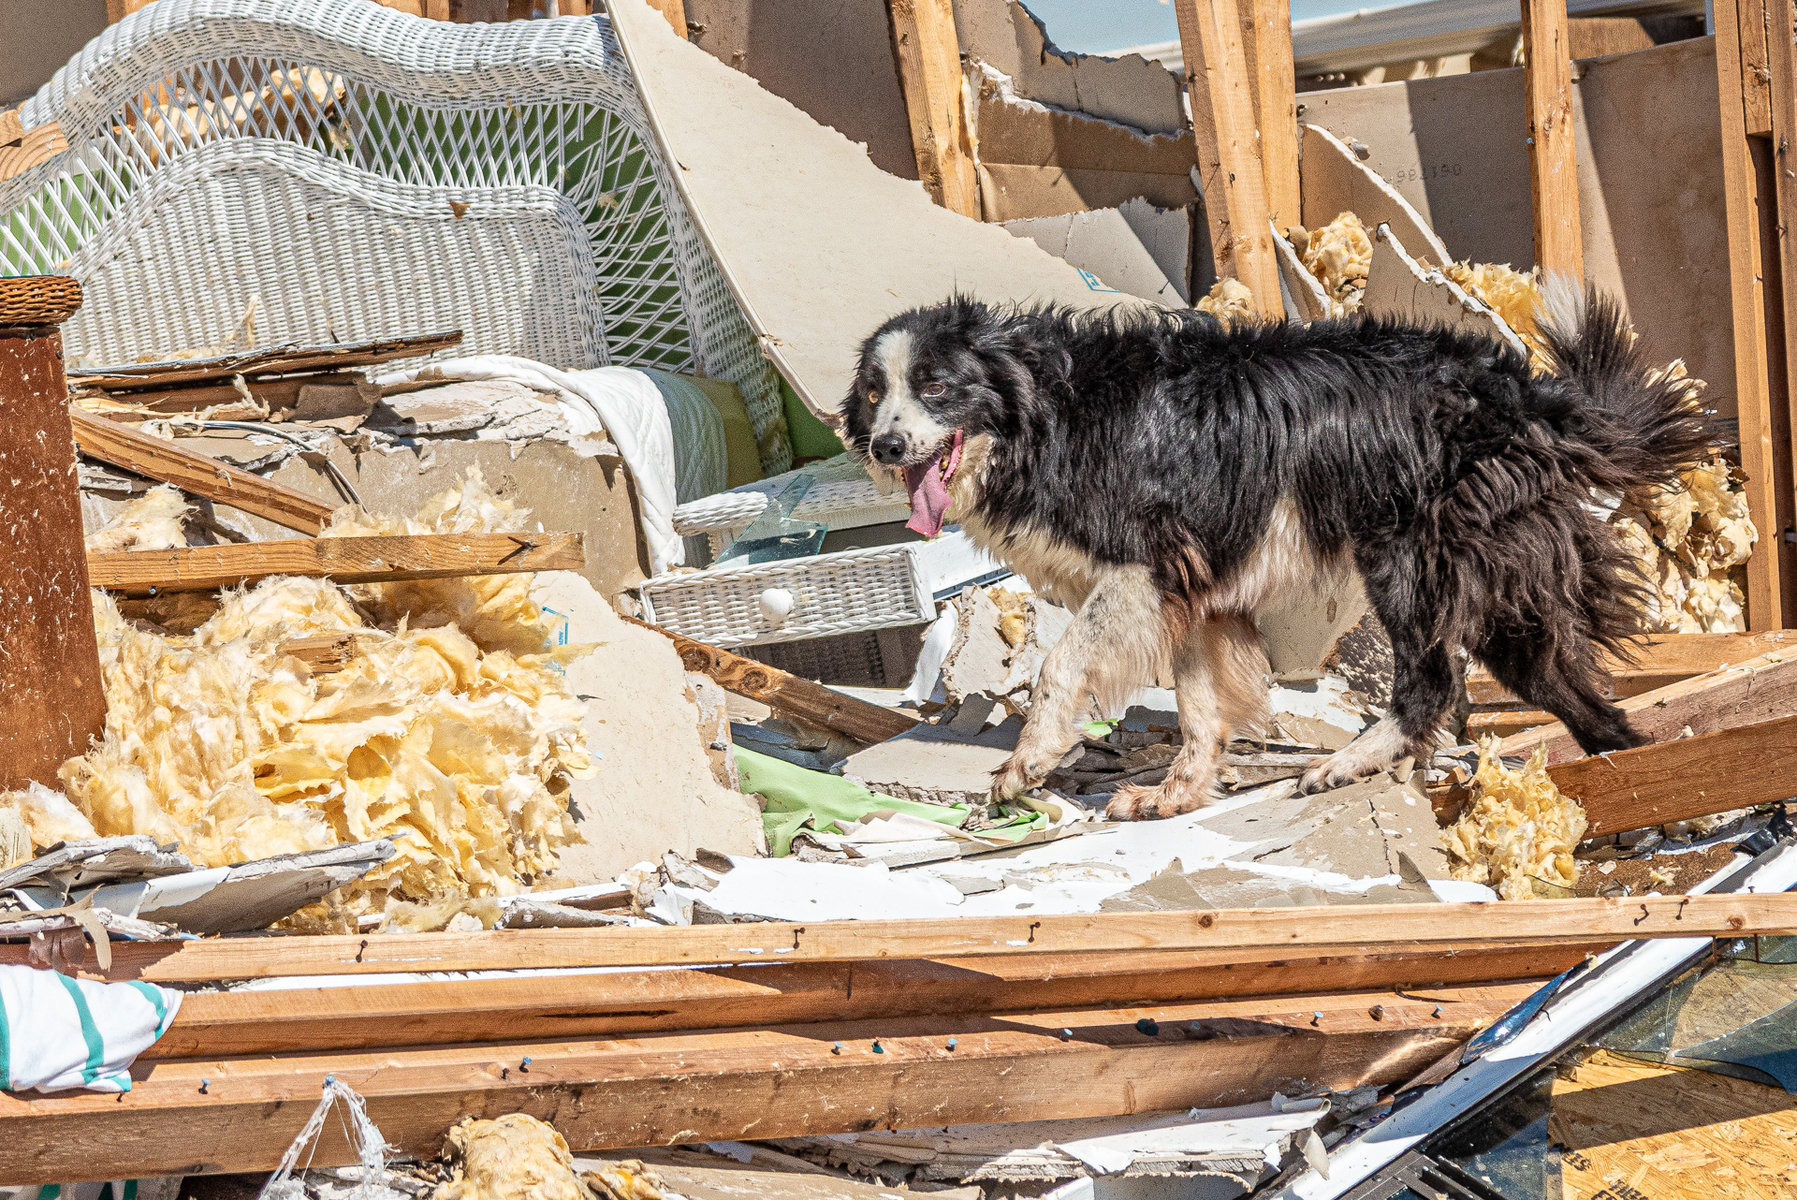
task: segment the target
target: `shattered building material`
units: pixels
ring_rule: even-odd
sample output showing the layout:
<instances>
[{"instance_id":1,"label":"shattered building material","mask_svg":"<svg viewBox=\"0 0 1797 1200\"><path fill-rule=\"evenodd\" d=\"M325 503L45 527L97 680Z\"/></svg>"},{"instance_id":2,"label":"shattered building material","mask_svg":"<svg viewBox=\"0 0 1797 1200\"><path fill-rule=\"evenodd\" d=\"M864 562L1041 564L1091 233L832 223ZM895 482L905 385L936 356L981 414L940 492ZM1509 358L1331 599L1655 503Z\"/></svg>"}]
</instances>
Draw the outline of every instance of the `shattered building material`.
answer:
<instances>
[{"instance_id":1,"label":"shattered building material","mask_svg":"<svg viewBox=\"0 0 1797 1200\"><path fill-rule=\"evenodd\" d=\"M1572 852L1585 835L1588 818L1577 802L1562 794L1546 767L1546 748L1538 747L1519 771L1499 760L1495 738L1481 744L1472 801L1446 834L1455 877L1494 887L1503 900L1528 900L1537 894L1536 881L1552 889L1569 889L1578 879L1578 870Z\"/></svg>"}]
</instances>

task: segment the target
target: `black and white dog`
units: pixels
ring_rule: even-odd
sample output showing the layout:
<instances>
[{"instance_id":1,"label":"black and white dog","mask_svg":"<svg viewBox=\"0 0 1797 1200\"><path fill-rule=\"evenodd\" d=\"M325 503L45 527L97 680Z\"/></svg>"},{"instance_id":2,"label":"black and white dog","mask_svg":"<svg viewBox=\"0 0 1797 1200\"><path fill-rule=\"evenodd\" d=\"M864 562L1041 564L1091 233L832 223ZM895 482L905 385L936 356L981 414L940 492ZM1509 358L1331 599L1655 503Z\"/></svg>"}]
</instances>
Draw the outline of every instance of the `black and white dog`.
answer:
<instances>
[{"instance_id":1,"label":"black and white dog","mask_svg":"<svg viewBox=\"0 0 1797 1200\"><path fill-rule=\"evenodd\" d=\"M1356 567L1396 654L1391 714L1303 776L1307 791L1338 785L1427 750L1459 687L1454 657L1463 647L1518 696L1562 719L1588 754L1640 744L1621 710L1607 701L1593 643L1623 654L1638 630L1639 575L1588 506L1593 496L1663 485L1703 456L1707 437L1679 382L1651 373L1617 305L1600 295L1552 283L1539 320L1552 370L1538 373L1510 347L1466 333L1375 319L1224 324L1194 312L1079 314L1056 308L1003 309L961 298L895 316L867 339L842 413L849 442L875 472L901 472L912 497L912 527L933 536L949 518L1046 596L1078 614L1047 658L1018 748L994 779L997 799L1037 786L1072 746L1092 699L1111 706L1156 676L1174 682L1184 743L1164 784L1121 790L1109 805L1113 818L1165 817L1193 810L1212 798L1218 748L1266 719L1266 657L1250 612L1332 570Z\"/></svg>"}]
</instances>

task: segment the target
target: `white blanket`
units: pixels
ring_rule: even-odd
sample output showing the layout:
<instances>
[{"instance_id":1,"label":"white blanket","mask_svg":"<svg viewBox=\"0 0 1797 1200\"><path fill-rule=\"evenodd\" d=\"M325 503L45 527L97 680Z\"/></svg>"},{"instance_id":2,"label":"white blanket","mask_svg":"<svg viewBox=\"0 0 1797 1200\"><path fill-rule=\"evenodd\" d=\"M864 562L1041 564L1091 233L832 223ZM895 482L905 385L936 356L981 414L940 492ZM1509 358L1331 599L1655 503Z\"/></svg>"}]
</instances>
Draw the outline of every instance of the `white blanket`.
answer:
<instances>
[{"instance_id":1,"label":"white blanket","mask_svg":"<svg viewBox=\"0 0 1797 1200\"><path fill-rule=\"evenodd\" d=\"M57 972L18 965L0 965L0 1088L15 1091L34 1089L47 1092L75 1088L114 1093L131 1090L129 1069L135 1058L165 1032L179 1010L181 993L143 982L105 983L73 979Z\"/></svg>"},{"instance_id":2,"label":"white blanket","mask_svg":"<svg viewBox=\"0 0 1797 1200\"><path fill-rule=\"evenodd\" d=\"M512 381L555 396L572 435L606 434L618 448L636 483L641 506L641 521L654 575L684 562L684 546L673 530L672 514L677 502L676 455L668 407L655 383L644 372L615 366L567 372L519 356L489 355L439 361L423 369L381 377L383 383L419 378Z\"/></svg>"}]
</instances>

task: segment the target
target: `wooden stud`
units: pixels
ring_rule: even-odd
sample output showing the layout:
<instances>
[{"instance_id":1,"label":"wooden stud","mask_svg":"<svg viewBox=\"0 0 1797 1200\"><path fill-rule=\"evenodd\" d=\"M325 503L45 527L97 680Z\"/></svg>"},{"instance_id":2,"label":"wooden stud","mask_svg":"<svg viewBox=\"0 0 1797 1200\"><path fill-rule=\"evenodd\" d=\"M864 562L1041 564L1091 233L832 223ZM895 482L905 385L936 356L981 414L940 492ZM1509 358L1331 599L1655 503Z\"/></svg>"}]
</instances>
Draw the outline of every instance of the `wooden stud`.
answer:
<instances>
[{"instance_id":1,"label":"wooden stud","mask_svg":"<svg viewBox=\"0 0 1797 1200\"><path fill-rule=\"evenodd\" d=\"M1781 369L1783 409L1772 424L1785 426L1784 436L1774 440L1774 474L1782 518L1760 527L1761 541L1753 557L1776 556L1780 569L1781 596L1787 620L1797 621L1797 589L1791 585L1797 574L1797 550L1786 543L1783 536L1791 526L1793 463L1797 463L1797 237L1793 237L1793 222L1797 222L1797 112L1797 44L1793 38L1793 21L1797 16L1791 0L1739 0L1744 11L1760 13L1765 42L1768 105L1772 124L1769 142L1758 142L1763 152L1770 151L1773 187L1766 189L1761 171L1760 195L1762 254L1776 261L1763 264L1764 271L1776 271L1779 346L1769 346L1768 372ZM1773 336L1774 323L1768 319L1768 337Z\"/></svg>"},{"instance_id":2,"label":"wooden stud","mask_svg":"<svg viewBox=\"0 0 1797 1200\"><path fill-rule=\"evenodd\" d=\"M661 970L523 979L487 978L261 991L189 992L173 1025L138 1061L481 1042L503 1028L511 1039L550 1041L619 1034L1011 1011L1151 1004L1259 996L1267 1009L1319 1007L1272 997L1296 994L1467 985L1556 974L1610 944L1595 944L1454 954L1353 956L1214 965L1181 953L1137 953L919 961L763 965L744 968Z\"/></svg>"},{"instance_id":3,"label":"wooden stud","mask_svg":"<svg viewBox=\"0 0 1797 1200\"><path fill-rule=\"evenodd\" d=\"M79 303L79 286L72 280L0 279L0 309L11 323L0 331L0 479L10 481L0 486L0 549L9 565L0 575L0 762L0 789L20 789L32 781L54 786L61 763L88 750L90 740L103 734L106 709L94 624L60 335L55 325Z\"/></svg>"},{"instance_id":4,"label":"wooden stud","mask_svg":"<svg viewBox=\"0 0 1797 1200\"><path fill-rule=\"evenodd\" d=\"M1573 102L1565 0L1522 0L1521 7L1536 262L1545 271L1565 274L1582 283L1583 270Z\"/></svg>"},{"instance_id":5,"label":"wooden stud","mask_svg":"<svg viewBox=\"0 0 1797 1200\"><path fill-rule=\"evenodd\" d=\"M1747 136L1741 32L1744 11L1751 11L1758 0L1714 0L1723 175L1730 281L1730 305L1734 347L1735 389L1742 468L1747 477L1745 491L1750 515L1762 538L1746 565L1748 622L1751 630L1775 629L1786 623L1780 560L1785 554L1777 518L1779 507L1776 465L1784 450L1775 453L1766 342L1766 302L1760 233L1760 204L1773 202L1762 195Z\"/></svg>"},{"instance_id":6,"label":"wooden stud","mask_svg":"<svg viewBox=\"0 0 1797 1200\"><path fill-rule=\"evenodd\" d=\"M1763 0L1736 0L1735 7L1740 62L1739 87L1744 115L1744 133L1750 137L1767 137L1773 133L1773 117L1771 92L1772 78L1768 40L1768 4Z\"/></svg>"},{"instance_id":7,"label":"wooden stud","mask_svg":"<svg viewBox=\"0 0 1797 1200\"><path fill-rule=\"evenodd\" d=\"M917 725L917 719L900 712L875 705L760 662L710 646L646 622L624 616L623 620L655 631L672 640L687 672L706 675L730 692L754 699L809 726L838 731L866 744L877 743L909 731Z\"/></svg>"},{"instance_id":8,"label":"wooden stud","mask_svg":"<svg viewBox=\"0 0 1797 1200\"><path fill-rule=\"evenodd\" d=\"M1782 650L1797 658L1797 630L1778 629L1759 633L1673 634L1659 635L1638 649L1633 662L1624 662L1600 650L1599 665L1611 679L1612 695L1619 698L1637 695L1678 681ZM1466 672L1468 699L1475 704L1516 704L1521 700L1502 686L1484 667L1475 665Z\"/></svg>"},{"instance_id":9,"label":"wooden stud","mask_svg":"<svg viewBox=\"0 0 1797 1200\"><path fill-rule=\"evenodd\" d=\"M1248 74L1237 0L1174 0L1185 66L1186 86L1194 127L1200 182L1219 277L1233 277L1249 288L1261 316L1283 318L1276 249L1273 244L1255 115L1255 89Z\"/></svg>"},{"instance_id":10,"label":"wooden stud","mask_svg":"<svg viewBox=\"0 0 1797 1200\"><path fill-rule=\"evenodd\" d=\"M399 972L916 959L954 959L1163 951L1213 955L1203 962L1247 962L1319 957L1583 944L1671 936L1782 935L1797 932L1797 893L1441 904L1372 904L1347 907L1245 909L810 922L765 922L661 928L557 929L392 935L326 935L292 938L115 944L109 978L162 982ZM0 962L16 960L8 947Z\"/></svg>"},{"instance_id":11,"label":"wooden stud","mask_svg":"<svg viewBox=\"0 0 1797 1200\"><path fill-rule=\"evenodd\" d=\"M952 0L888 0L892 30L919 176L935 203L975 220L980 219L980 205L970 140L963 103L963 81Z\"/></svg>"},{"instance_id":12,"label":"wooden stud","mask_svg":"<svg viewBox=\"0 0 1797 1200\"><path fill-rule=\"evenodd\" d=\"M559 570L577 570L585 565L582 533L484 533L379 537L301 538L241 544L88 554L88 571L95 586L133 596L216 590L279 575L327 577L339 583L368 583Z\"/></svg>"},{"instance_id":13,"label":"wooden stud","mask_svg":"<svg viewBox=\"0 0 1797 1200\"><path fill-rule=\"evenodd\" d=\"M1577 760L1550 768L1549 774L1564 793L1580 801L1589 822L1588 836L1620 832L1695 818L1789 798L1795 790L1790 765L1797 756L1797 716L1740 727Z\"/></svg>"},{"instance_id":14,"label":"wooden stud","mask_svg":"<svg viewBox=\"0 0 1797 1200\"><path fill-rule=\"evenodd\" d=\"M274 1168L309 1118L328 1074L363 1096L369 1117L401 1155L428 1158L440 1152L445 1131L463 1117L523 1112L551 1123L575 1151L972 1123L1012 1122L1244 1104L1287 1093L1397 1083L1437 1061L1533 992L1535 983L1431 991L1427 994L1363 993L1274 1006L1258 1001L880 1020L535 1043L529 1042L283 1057L147 1063L135 1070L131 1092L114 1095L71 1092L26 1098L0 1093L0 1177L19 1184L65 1181L93 1173L96 1153L120 1176L262 1171ZM330 1121L306 1160L315 1167L355 1162L339 1122Z\"/></svg>"},{"instance_id":15,"label":"wooden stud","mask_svg":"<svg viewBox=\"0 0 1797 1200\"><path fill-rule=\"evenodd\" d=\"M1786 652L1770 654L1709 673L1696 676L1622 700L1619 705L1636 731L1653 743L1797 716L1797 657ZM1547 760L1550 766L1584 757L1564 725L1557 722L1504 739L1499 748L1503 755L1527 756L1542 742L1547 745Z\"/></svg>"},{"instance_id":16,"label":"wooden stud","mask_svg":"<svg viewBox=\"0 0 1797 1200\"><path fill-rule=\"evenodd\" d=\"M293 489L132 428L73 409L70 413L76 443L83 454L160 482L171 483L185 491L224 503L292 530L318 535L336 506Z\"/></svg>"},{"instance_id":17,"label":"wooden stud","mask_svg":"<svg viewBox=\"0 0 1797 1200\"><path fill-rule=\"evenodd\" d=\"M1268 214L1278 232L1301 223L1297 123L1290 4L1284 0L1239 0L1246 58L1254 84L1253 96Z\"/></svg>"}]
</instances>

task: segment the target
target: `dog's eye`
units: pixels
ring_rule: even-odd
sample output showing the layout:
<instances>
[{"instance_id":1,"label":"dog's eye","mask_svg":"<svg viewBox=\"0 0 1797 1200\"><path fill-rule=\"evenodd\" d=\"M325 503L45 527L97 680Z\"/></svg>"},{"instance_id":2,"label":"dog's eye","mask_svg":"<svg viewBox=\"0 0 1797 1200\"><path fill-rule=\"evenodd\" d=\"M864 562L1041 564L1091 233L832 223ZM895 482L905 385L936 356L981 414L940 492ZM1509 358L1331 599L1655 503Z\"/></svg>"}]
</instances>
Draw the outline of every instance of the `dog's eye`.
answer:
<instances>
[{"instance_id":1,"label":"dog's eye","mask_svg":"<svg viewBox=\"0 0 1797 1200\"><path fill-rule=\"evenodd\" d=\"M938 382L928 384L922 389L920 394L925 397L937 397L943 395L945 391L944 385Z\"/></svg>"}]
</instances>

